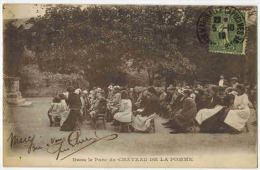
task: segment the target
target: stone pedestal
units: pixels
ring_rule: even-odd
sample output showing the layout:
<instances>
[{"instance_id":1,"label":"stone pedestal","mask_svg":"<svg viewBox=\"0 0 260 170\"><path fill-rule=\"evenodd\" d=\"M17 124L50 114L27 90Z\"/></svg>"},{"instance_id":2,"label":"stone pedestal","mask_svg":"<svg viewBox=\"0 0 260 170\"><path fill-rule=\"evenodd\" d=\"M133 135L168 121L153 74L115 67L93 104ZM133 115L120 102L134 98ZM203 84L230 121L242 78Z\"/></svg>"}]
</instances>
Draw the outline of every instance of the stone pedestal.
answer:
<instances>
[{"instance_id":1,"label":"stone pedestal","mask_svg":"<svg viewBox=\"0 0 260 170\"><path fill-rule=\"evenodd\" d=\"M17 77L4 77L4 93L6 101L8 105L15 105L20 106L25 105L29 105L32 103L30 102L26 102L25 99L22 98L21 93L19 90L19 78Z\"/></svg>"}]
</instances>

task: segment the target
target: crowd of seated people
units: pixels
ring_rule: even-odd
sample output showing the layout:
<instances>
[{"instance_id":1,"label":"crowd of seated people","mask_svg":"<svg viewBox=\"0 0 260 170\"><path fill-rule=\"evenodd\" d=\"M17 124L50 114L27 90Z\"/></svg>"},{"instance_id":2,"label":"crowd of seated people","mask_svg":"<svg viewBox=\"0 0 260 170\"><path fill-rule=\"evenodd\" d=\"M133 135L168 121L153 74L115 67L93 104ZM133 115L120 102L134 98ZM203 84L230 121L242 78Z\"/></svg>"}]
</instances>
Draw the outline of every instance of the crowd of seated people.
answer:
<instances>
[{"instance_id":1,"label":"crowd of seated people","mask_svg":"<svg viewBox=\"0 0 260 170\"><path fill-rule=\"evenodd\" d=\"M175 102L182 107L176 110L172 110L172 116L168 121L162 124L167 128L172 129L172 133L198 132L215 133L222 132L237 133L241 132L246 125L250 115L250 111L249 107L250 103L248 96L245 92L245 88L243 84L239 84L237 78L231 78L231 85L224 85L218 86L209 84L203 87L199 85L192 88L188 87L175 90L178 91L181 98L178 100L173 99L172 106Z\"/></svg>"},{"instance_id":2,"label":"crowd of seated people","mask_svg":"<svg viewBox=\"0 0 260 170\"><path fill-rule=\"evenodd\" d=\"M88 90L76 89L72 87L68 88L66 93L59 94L54 97L51 107L48 112L49 121L51 126L58 124L61 131L72 131L77 128L78 122L82 122L86 117L92 122L97 122L97 115L104 114L107 122L111 122L114 127L126 123L131 126L131 130L149 132L153 127L153 121L158 115L169 120L162 125L171 130L171 134L179 133L196 132L212 133L223 132L240 132L245 126L248 120L250 114L249 103L249 98L247 94L244 85L238 83L238 78L232 78L230 85L222 76L218 85L209 84L203 85L197 84L193 86L188 86L185 84L181 86L175 86L171 85L165 89L164 87L145 87L137 86L133 88L123 87L116 85L111 85L105 90L98 87Z\"/></svg>"}]
</instances>

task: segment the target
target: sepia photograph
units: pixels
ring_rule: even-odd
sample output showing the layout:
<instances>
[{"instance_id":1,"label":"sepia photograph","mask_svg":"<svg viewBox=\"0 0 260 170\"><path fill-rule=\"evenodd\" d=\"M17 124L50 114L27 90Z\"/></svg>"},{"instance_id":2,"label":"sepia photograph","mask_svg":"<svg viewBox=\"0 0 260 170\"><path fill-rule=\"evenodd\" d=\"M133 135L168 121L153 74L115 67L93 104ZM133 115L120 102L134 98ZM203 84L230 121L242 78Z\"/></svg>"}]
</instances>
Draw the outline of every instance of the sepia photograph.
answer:
<instances>
[{"instance_id":1,"label":"sepia photograph","mask_svg":"<svg viewBox=\"0 0 260 170\"><path fill-rule=\"evenodd\" d=\"M117 168L121 167L166 168L257 168L258 147L257 94L257 44L258 40L257 25L258 6L234 6L177 5L61 4L7 4L2 4L3 56L3 163L4 167L90 167Z\"/></svg>"}]
</instances>

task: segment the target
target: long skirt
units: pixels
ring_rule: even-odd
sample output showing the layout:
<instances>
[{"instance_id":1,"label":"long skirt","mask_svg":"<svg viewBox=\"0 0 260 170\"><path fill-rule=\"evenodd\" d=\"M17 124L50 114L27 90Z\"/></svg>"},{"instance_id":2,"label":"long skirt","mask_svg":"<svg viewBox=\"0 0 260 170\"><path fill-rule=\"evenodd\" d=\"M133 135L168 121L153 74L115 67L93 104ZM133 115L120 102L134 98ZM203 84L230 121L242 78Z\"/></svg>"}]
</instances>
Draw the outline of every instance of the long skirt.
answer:
<instances>
[{"instance_id":1,"label":"long skirt","mask_svg":"<svg viewBox=\"0 0 260 170\"><path fill-rule=\"evenodd\" d=\"M128 123L132 122L132 112L118 112L114 115L114 119L120 122L126 122L124 123L130 122Z\"/></svg>"},{"instance_id":2,"label":"long skirt","mask_svg":"<svg viewBox=\"0 0 260 170\"><path fill-rule=\"evenodd\" d=\"M79 118L80 114L80 110L73 110L71 109L67 118L63 124L60 129L62 131L73 131Z\"/></svg>"},{"instance_id":3,"label":"long skirt","mask_svg":"<svg viewBox=\"0 0 260 170\"><path fill-rule=\"evenodd\" d=\"M70 110L68 110L64 111L62 114L61 112L61 117L60 126L64 125L63 124L66 120L70 112Z\"/></svg>"},{"instance_id":4,"label":"long skirt","mask_svg":"<svg viewBox=\"0 0 260 170\"><path fill-rule=\"evenodd\" d=\"M137 115L134 119L134 122L133 120L132 125L135 129L140 131L144 131L148 130L151 124L151 121L157 116L155 113L149 116L150 117L144 116L142 117L141 115Z\"/></svg>"},{"instance_id":5,"label":"long skirt","mask_svg":"<svg viewBox=\"0 0 260 170\"><path fill-rule=\"evenodd\" d=\"M212 116L205 120L200 124L200 131L204 133L216 133L220 132L219 129L224 127L226 128L224 124L224 122L223 122L226 117L228 109L225 107L223 108Z\"/></svg>"},{"instance_id":6,"label":"long skirt","mask_svg":"<svg viewBox=\"0 0 260 170\"><path fill-rule=\"evenodd\" d=\"M210 118L216 114L222 109L223 109L223 106L217 105L214 108L210 109L203 109L199 110L199 112L197 113L195 118L196 120L199 124L200 125L206 120Z\"/></svg>"},{"instance_id":7,"label":"long skirt","mask_svg":"<svg viewBox=\"0 0 260 170\"><path fill-rule=\"evenodd\" d=\"M249 118L250 114L250 109L248 108L241 110L230 110L227 115L225 120L224 121L226 124L239 131L241 131L245 126Z\"/></svg>"}]
</instances>

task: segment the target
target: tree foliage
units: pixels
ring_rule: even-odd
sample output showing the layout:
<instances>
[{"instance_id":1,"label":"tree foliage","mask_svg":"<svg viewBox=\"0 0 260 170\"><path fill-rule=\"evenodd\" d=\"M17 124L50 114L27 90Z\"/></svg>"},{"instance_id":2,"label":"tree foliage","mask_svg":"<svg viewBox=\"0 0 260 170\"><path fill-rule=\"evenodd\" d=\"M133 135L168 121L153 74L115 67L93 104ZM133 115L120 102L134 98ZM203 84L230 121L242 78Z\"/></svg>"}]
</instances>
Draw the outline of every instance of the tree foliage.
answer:
<instances>
[{"instance_id":1,"label":"tree foliage","mask_svg":"<svg viewBox=\"0 0 260 170\"><path fill-rule=\"evenodd\" d=\"M30 51L34 52L35 56L32 62L37 63L42 71L49 71L55 73L62 73L67 74L74 73L82 75L93 85L104 86L111 82L119 84L128 84L127 75L127 69L139 71L147 71L149 78L149 83L152 84L156 74L168 84L179 78L185 78L191 80L195 78L206 78L213 82L217 80L220 74L227 73L229 77L234 75L238 75L242 77L251 76L256 70L255 62L256 58L255 54L256 46L251 42L256 42L254 35L256 35L255 14L256 10L251 9L250 18L250 24L248 33L249 47L245 56L240 56L210 53L207 46L199 43L196 33L196 23L199 16L207 7L165 6L107 6L93 5L83 8L81 6L65 5L47 6L45 15L30 19L26 22L32 26L26 29L22 28L17 29L18 33L13 35L22 36L19 39L23 40L23 46ZM15 41L19 37L11 37L12 27L5 34ZM244 69L250 66L254 67L251 69ZM5 40L7 45L9 40ZM16 55L11 53L7 55Z\"/></svg>"},{"instance_id":2,"label":"tree foliage","mask_svg":"<svg viewBox=\"0 0 260 170\"><path fill-rule=\"evenodd\" d=\"M22 37L22 33L23 27L21 26L18 28L13 25L14 20L10 20L5 24L4 31L4 35L3 39L4 45L4 56L3 54L4 62L3 64L4 68L4 74L9 75L15 76L19 76L19 74L21 63L21 55L23 51L23 45L21 41Z\"/></svg>"},{"instance_id":3,"label":"tree foliage","mask_svg":"<svg viewBox=\"0 0 260 170\"><path fill-rule=\"evenodd\" d=\"M74 6L58 5L47 8L45 15L37 18L32 18L27 22L33 25L31 28L25 31L26 41L26 45L28 49L34 51L37 56L37 59L41 69L64 73L76 72L85 75L89 81L99 84L108 83L118 78L124 73L124 69L127 61L133 59L132 69L141 70L146 70L152 79L154 74L163 68L163 71L173 71L177 73L183 73L189 70L194 70L195 66L179 52L175 42L176 40L172 38L175 33L174 29L183 22L181 17L170 17L174 15L180 15L183 13L176 8L172 8L159 6L149 6L145 7L137 6L93 6L83 9ZM114 78L110 75L117 75ZM110 79L105 78L109 75Z\"/></svg>"}]
</instances>

